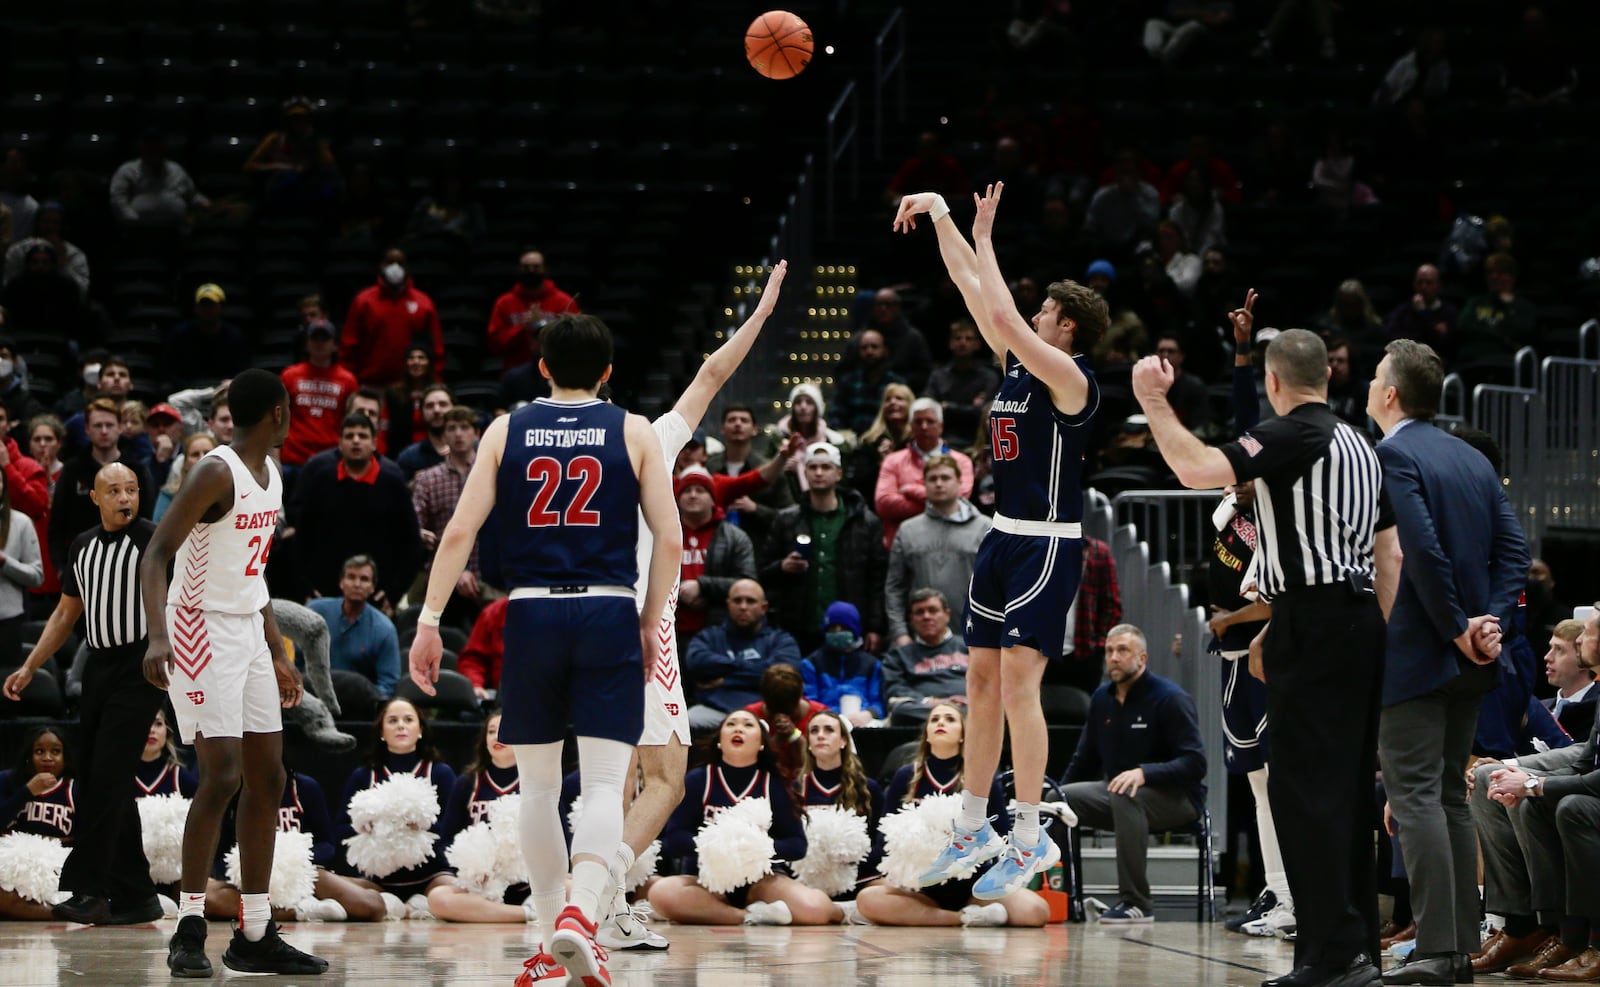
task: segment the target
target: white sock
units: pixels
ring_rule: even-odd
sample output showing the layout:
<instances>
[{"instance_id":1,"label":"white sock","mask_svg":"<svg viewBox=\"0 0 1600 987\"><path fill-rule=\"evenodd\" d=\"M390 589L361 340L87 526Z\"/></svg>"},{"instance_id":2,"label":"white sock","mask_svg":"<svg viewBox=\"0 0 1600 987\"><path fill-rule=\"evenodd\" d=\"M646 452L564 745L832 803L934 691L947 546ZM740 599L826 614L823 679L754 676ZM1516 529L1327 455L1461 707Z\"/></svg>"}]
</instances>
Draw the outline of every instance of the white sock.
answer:
<instances>
[{"instance_id":1,"label":"white sock","mask_svg":"<svg viewBox=\"0 0 1600 987\"><path fill-rule=\"evenodd\" d=\"M178 917L180 921L186 917L192 916L204 918L205 892L196 893L181 892L179 898Z\"/></svg>"},{"instance_id":2,"label":"white sock","mask_svg":"<svg viewBox=\"0 0 1600 987\"><path fill-rule=\"evenodd\" d=\"M555 924L566 903L567 856L557 808L561 784L561 743L540 745L517 745L514 749L516 753L522 798L519 815L519 837L529 875L530 897L542 928L542 935L546 943L555 930Z\"/></svg>"},{"instance_id":3,"label":"white sock","mask_svg":"<svg viewBox=\"0 0 1600 987\"><path fill-rule=\"evenodd\" d=\"M610 872L613 882L625 891L626 875L636 862L636 856L633 850L625 842L621 842L611 862Z\"/></svg>"},{"instance_id":4,"label":"white sock","mask_svg":"<svg viewBox=\"0 0 1600 987\"><path fill-rule=\"evenodd\" d=\"M962 804L957 823L962 829L969 831L977 831L985 825L988 815L988 797L986 793L981 794L965 788L961 795Z\"/></svg>"},{"instance_id":5,"label":"white sock","mask_svg":"<svg viewBox=\"0 0 1600 987\"><path fill-rule=\"evenodd\" d=\"M1040 830L1040 810L1038 804L1016 802L1013 826L1013 843L1021 847L1033 847L1039 842Z\"/></svg>"},{"instance_id":6,"label":"white sock","mask_svg":"<svg viewBox=\"0 0 1600 987\"><path fill-rule=\"evenodd\" d=\"M602 899L608 903L611 897L612 888L608 867L593 860L584 860L573 865L571 883L570 904L579 909L586 918L593 922L597 919Z\"/></svg>"},{"instance_id":7,"label":"white sock","mask_svg":"<svg viewBox=\"0 0 1600 987\"><path fill-rule=\"evenodd\" d=\"M1256 817L1265 873L1266 887L1273 892L1279 902L1292 906L1292 895L1290 891L1267 791L1269 769L1265 767L1247 773L1256 804Z\"/></svg>"},{"instance_id":8,"label":"white sock","mask_svg":"<svg viewBox=\"0 0 1600 987\"><path fill-rule=\"evenodd\" d=\"M240 930L247 941L258 942L264 937L267 925L271 918L271 908L268 893L240 893Z\"/></svg>"}]
</instances>

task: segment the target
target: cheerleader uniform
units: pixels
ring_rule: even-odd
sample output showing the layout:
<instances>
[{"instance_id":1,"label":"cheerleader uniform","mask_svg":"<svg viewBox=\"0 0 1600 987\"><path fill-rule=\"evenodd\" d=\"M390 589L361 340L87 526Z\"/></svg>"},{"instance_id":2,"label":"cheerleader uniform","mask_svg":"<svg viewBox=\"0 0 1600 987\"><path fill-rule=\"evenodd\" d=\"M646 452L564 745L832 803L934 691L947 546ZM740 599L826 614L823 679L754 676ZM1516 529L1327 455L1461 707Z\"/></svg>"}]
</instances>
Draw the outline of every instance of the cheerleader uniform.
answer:
<instances>
[{"instance_id":1,"label":"cheerleader uniform","mask_svg":"<svg viewBox=\"0 0 1600 987\"><path fill-rule=\"evenodd\" d=\"M198 786L197 775L187 768L163 759L148 762L140 761L135 773L136 785L135 798L165 795L178 795L184 798L193 798Z\"/></svg>"},{"instance_id":2,"label":"cheerleader uniform","mask_svg":"<svg viewBox=\"0 0 1600 987\"><path fill-rule=\"evenodd\" d=\"M289 772L280 801L278 816L278 831L309 833L313 837L312 854L313 864L318 868L331 870L335 864L336 852L335 830L320 784L308 775ZM237 804L236 798L225 815L222 825L214 876L227 883L226 854L237 843L236 826Z\"/></svg>"},{"instance_id":3,"label":"cheerleader uniform","mask_svg":"<svg viewBox=\"0 0 1600 987\"><path fill-rule=\"evenodd\" d=\"M876 877L882 856L882 837L878 830L878 824L884 812L884 797L882 789L875 780L868 778L866 782L869 798L869 813L867 819L867 831L873 847L859 866L857 887ZM836 806L842 790L842 768L829 770L817 769L805 775L801 780L802 805L810 806ZM840 897L853 897L852 891Z\"/></svg>"},{"instance_id":4,"label":"cheerleader uniform","mask_svg":"<svg viewBox=\"0 0 1600 987\"><path fill-rule=\"evenodd\" d=\"M71 845L77 800L74 780L70 777L58 780L56 785L35 796L27 787L28 778L13 778L13 771L0 772L0 833L24 833L57 839Z\"/></svg>"},{"instance_id":5,"label":"cheerleader uniform","mask_svg":"<svg viewBox=\"0 0 1600 987\"><path fill-rule=\"evenodd\" d=\"M915 780L913 803L927 796L943 794L960 795L961 758L940 759L930 754L924 765L922 775ZM921 889L919 893L932 899L939 908L957 913L972 901L972 889L983 868L979 868L978 872L968 878L954 879ZM908 790L912 790L914 763L903 766L896 771L885 794L885 809L892 813L906 806L904 799ZM992 785L987 808L995 832L1002 838L1008 836L1010 821L1006 795L996 780Z\"/></svg>"},{"instance_id":6,"label":"cheerleader uniform","mask_svg":"<svg viewBox=\"0 0 1600 987\"><path fill-rule=\"evenodd\" d=\"M503 768L491 765L485 769L459 777L455 783L446 808L441 829L443 846L449 847L463 830L476 823L487 821L494 802L501 797L520 794L520 786L517 765ZM507 904L520 905L529 897L530 889L526 881L507 887L502 900Z\"/></svg>"},{"instance_id":7,"label":"cheerleader uniform","mask_svg":"<svg viewBox=\"0 0 1600 987\"><path fill-rule=\"evenodd\" d=\"M341 873L377 883L381 888L404 900L415 894L424 893L430 881L439 875L453 872L443 857L445 841L439 837L443 827L444 811L457 780L454 771L446 764L424 760L417 752L406 754L385 754L383 767L376 772L364 767L356 768L345 787L338 827L339 844L356 833L349 819L349 803L355 794L399 774L410 774L429 781L433 785L440 812L430 829L436 836L432 858L416 866L396 871L380 879L368 877L343 862Z\"/></svg>"},{"instance_id":8,"label":"cheerleader uniform","mask_svg":"<svg viewBox=\"0 0 1600 987\"><path fill-rule=\"evenodd\" d=\"M802 821L781 778L755 765L741 767L713 764L691 770L686 776L684 799L671 815L660 837L663 857L684 860L683 873L694 874L698 871L694 840L703 825L744 799L757 797L769 799L772 811L772 823L769 833L773 839L775 856L786 863L805 857L807 843ZM737 908L746 907L748 890L747 885L727 895L727 902ZM783 872L787 869L781 865L775 872Z\"/></svg>"}]
</instances>

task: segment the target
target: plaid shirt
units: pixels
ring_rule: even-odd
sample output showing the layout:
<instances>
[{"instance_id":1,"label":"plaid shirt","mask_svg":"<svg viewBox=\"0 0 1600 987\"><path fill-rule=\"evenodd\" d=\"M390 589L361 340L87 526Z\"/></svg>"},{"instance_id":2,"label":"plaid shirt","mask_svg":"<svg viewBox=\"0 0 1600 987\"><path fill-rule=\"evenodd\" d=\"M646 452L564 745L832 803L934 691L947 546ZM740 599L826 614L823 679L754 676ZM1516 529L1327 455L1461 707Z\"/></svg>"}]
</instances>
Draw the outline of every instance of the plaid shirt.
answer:
<instances>
[{"instance_id":1,"label":"plaid shirt","mask_svg":"<svg viewBox=\"0 0 1600 987\"><path fill-rule=\"evenodd\" d=\"M413 480L412 493L413 506L420 528L441 536L461 497L470 468L460 470L454 469L448 460L418 472ZM467 563L467 570L479 575L477 543L475 541ZM424 567L424 572L431 567L431 557Z\"/></svg>"},{"instance_id":2,"label":"plaid shirt","mask_svg":"<svg viewBox=\"0 0 1600 987\"><path fill-rule=\"evenodd\" d=\"M1122 620L1122 608L1113 557L1107 543L1086 536L1083 541L1083 570L1078 592L1076 622L1074 633L1074 660L1103 660L1107 631Z\"/></svg>"}]
</instances>

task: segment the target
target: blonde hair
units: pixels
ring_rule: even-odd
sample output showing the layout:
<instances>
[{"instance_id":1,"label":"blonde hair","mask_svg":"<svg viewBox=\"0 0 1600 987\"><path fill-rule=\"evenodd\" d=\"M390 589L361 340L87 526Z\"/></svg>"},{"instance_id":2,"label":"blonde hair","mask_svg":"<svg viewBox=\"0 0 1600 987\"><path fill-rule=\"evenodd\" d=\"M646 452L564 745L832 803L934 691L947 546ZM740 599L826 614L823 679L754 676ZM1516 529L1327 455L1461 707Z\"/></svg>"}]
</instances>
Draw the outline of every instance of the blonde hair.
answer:
<instances>
[{"instance_id":1,"label":"blonde hair","mask_svg":"<svg viewBox=\"0 0 1600 987\"><path fill-rule=\"evenodd\" d=\"M187 437L181 444L180 451L175 454L177 460L171 466L168 479L160 491L174 495L180 489L188 468L187 458L191 448L197 441L206 441L211 443L213 449L221 444L210 432L197 432Z\"/></svg>"},{"instance_id":2,"label":"blonde hair","mask_svg":"<svg viewBox=\"0 0 1600 987\"><path fill-rule=\"evenodd\" d=\"M909 438L910 408L917 400L916 395L908 385L901 383L891 383L886 386L876 418L870 427L861 437L861 444L874 444L880 439L886 436L891 437L897 445ZM884 412L890 395L897 395L903 398L907 405L907 422L897 433L891 432L891 426L886 422Z\"/></svg>"}]
</instances>

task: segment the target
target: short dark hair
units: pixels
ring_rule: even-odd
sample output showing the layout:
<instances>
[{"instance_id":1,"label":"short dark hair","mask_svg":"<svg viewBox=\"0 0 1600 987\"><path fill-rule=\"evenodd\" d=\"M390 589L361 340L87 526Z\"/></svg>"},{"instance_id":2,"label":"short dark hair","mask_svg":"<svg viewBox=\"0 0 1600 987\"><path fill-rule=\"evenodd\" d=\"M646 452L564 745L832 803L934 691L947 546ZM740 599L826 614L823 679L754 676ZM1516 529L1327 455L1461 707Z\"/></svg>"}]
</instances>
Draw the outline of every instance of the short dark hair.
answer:
<instances>
[{"instance_id":1,"label":"short dark hair","mask_svg":"<svg viewBox=\"0 0 1600 987\"><path fill-rule=\"evenodd\" d=\"M455 400L453 392L449 386L441 381L429 384L423 391L422 396L425 403L428 396L436 392L442 392L450 399L453 405Z\"/></svg>"},{"instance_id":2,"label":"short dark hair","mask_svg":"<svg viewBox=\"0 0 1600 987\"><path fill-rule=\"evenodd\" d=\"M1489 462L1497 475L1503 475L1503 460L1501 450L1496 439L1490 433L1457 423L1449 430L1452 434L1483 455Z\"/></svg>"},{"instance_id":3,"label":"short dark hair","mask_svg":"<svg viewBox=\"0 0 1600 987\"><path fill-rule=\"evenodd\" d=\"M346 415L341 423L340 431L341 437L346 430L355 427L365 428L371 435L376 436L376 428L371 418L363 413L353 412Z\"/></svg>"},{"instance_id":4,"label":"short dark hair","mask_svg":"<svg viewBox=\"0 0 1600 987\"><path fill-rule=\"evenodd\" d=\"M1357 355L1357 349L1355 345L1347 336L1337 335L1328 339L1325 344L1326 350L1329 354L1340 349L1345 349L1349 351L1349 355L1353 358Z\"/></svg>"},{"instance_id":5,"label":"short dark hair","mask_svg":"<svg viewBox=\"0 0 1600 987\"><path fill-rule=\"evenodd\" d=\"M742 412L750 416L753 423L755 420L755 413L752 407L744 403L735 402L725 405L722 411L721 418L725 423L727 416L736 412Z\"/></svg>"},{"instance_id":6,"label":"short dark hair","mask_svg":"<svg viewBox=\"0 0 1600 987\"><path fill-rule=\"evenodd\" d=\"M1410 339L1395 339L1384 348L1388 359L1387 379L1383 384L1395 387L1400 407L1408 416L1421 419L1431 419L1437 414L1441 397L1444 375L1443 361L1430 346Z\"/></svg>"},{"instance_id":7,"label":"short dark hair","mask_svg":"<svg viewBox=\"0 0 1600 987\"><path fill-rule=\"evenodd\" d=\"M1327 350L1321 336L1303 329L1289 329L1283 331L1269 343L1266 356L1268 370L1280 378L1286 386L1301 388L1326 389L1328 375Z\"/></svg>"},{"instance_id":8,"label":"short dark hair","mask_svg":"<svg viewBox=\"0 0 1600 987\"><path fill-rule=\"evenodd\" d=\"M1090 352L1110 327L1109 309L1105 299L1091 288L1070 280L1061 280L1050 284L1047 288L1047 296L1056 300L1059 316L1073 319L1075 326L1072 339L1074 349L1080 354Z\"/></svg>"},{"instance_id":9,"label":"short dark hair","mask_svg":"<svg viewBox=\"0 0 1600 987\"><path fill-rule=\"evenodd\" d=\"M923 587L913 591L909 599L907 607L908 611L913 606L931 599L937 599L946 610L950 609L949 600L943 592L933 587Z\"/></svg>"},{"instance_id":10,"label":"short dark hair","mask_svg":"<svg viewBox=\"0 0 1600 987\"><path fill-rule=\"evenodd\" d=\"M791 664L779 663L768 667L762 674L759 686L759 691L765 704L770 712L788 714L796 708L804 694L804 683L800 672Z\"/></svg>"},{"instance_id":11,"label":"short dark hair","mask_svg":"<svg viewBox=\"0 0 1600 987\"><path fill-rule=\"evenodd\" d=\"M285 400L287 392L282 380L278 375L258 367L245 370L233 378L228 389L228 405L232 411L235 427L247 429L256 426L269 416L273 408Z\"/></svg>"},{"instance_id":12,"label":"short dark hair","mask_svg":"<svg viewBox=\"0 0 1600 987\"><path fill-rule=\"evenodd\" d=\"M379 389L369 386L364 386L350 394L345 403L345 411L349 411L355 399L360 398L376 402L382 409L385 404L385 396Z\"/></svg>"},{"instance_id":13,"label":"short dark hair","mask_svg":"<svg viewBox=\"0 0 1600 987\"><path fill-rule=\"evenodd\" d=\"M564 314L551 321L541 332L541 355L555 386L573 390L587 390L596 388L607 368L612 364L614 347L611 329L596 316L585 314Z\"/></svg>"},{"instance_id":14,"label":"short dark hair","mask_svg":"<svg viewBox=\"0 0 1600 987\"><path fill-rule=\"evenodd\" d=\"M358 554L348 558L343 562L340 570L341 578L346 571L353 568L371 568L373 580L375 584L378 577L378 566L372 556L365 554Z\"/></svg>"},{"instance_id":15,"label":"short dark hair","mask_svg":"<svg viewBox=\"0 0 1600 987\"><path fill-rule=\"evenodd\" d=\"M222 409L231 407L228 387L222 387L215 394L210 404L208 412L208 419L215 418Z\"/></svg>"},{"instance_id":16,"label":"short dark hair","mask_svg":"<svg viewBox=\"0 0 1600 987\"><path fill-rule=\"evenodd\" d=\"M131 378L132 374L131 368L119 355L107 354L101 362L100 370L97 376L103 376L107 370L113 367L120 367L128 372Z\"/></svg>"},{"instance_id":17,"label":"short dark hair","mask_svg":"<svg viewBox=\"0 0 1600 987\"><path fill-rule=\"evenodd\" d=\"M446 413L444 417L445 424L456 423L465 423L476 427L478 423L478 414L470 407L458 404L451 407Z\"/></svg>"}]
</instances>

